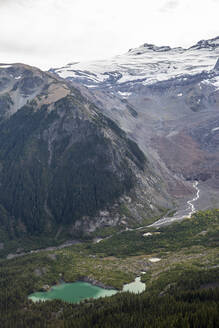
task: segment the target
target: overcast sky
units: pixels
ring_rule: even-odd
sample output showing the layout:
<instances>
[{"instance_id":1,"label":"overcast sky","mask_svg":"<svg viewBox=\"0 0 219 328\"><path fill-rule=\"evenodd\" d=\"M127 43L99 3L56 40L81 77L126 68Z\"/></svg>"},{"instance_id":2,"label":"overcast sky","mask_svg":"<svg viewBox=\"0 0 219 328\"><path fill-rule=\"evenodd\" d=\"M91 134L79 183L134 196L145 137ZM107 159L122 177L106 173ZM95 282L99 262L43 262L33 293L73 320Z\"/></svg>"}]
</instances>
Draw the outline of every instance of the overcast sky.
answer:
<instances>
[{"instance_id":1,"label":"overcast sky","mask_svg":"<svg viewBox=\"0 0 219 328\"><path fill-rule=\"evenodd\" d=\"M219 0L0 0L0 63L21 62L37 66L43 69L62 66L69 62L108 58L115 55L125 53L129 48L133 48L145 43L152 43L158 45L164 45L188 47L200 40L219 36Z\"/></svg>"}]
</instances>

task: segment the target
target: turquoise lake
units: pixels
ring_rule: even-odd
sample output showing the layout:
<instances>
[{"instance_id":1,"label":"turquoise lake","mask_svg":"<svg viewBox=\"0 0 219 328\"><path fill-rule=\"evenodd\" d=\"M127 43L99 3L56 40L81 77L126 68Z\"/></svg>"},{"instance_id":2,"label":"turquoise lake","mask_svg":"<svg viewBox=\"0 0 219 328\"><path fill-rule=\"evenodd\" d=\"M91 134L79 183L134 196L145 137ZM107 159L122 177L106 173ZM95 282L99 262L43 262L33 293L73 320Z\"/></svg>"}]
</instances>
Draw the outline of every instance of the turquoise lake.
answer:
<instances>
[{"instance_id":1,"label":"turquoise lake","mask_svg":"<svg viewBox=\"0 0 219 328\"><path fill-rule=\"evenodd\" d=\"M119 291L112 289L106 289L84 282L76 282L72 283L65 283L58 285L52 287L49 291L45 292L37 292L30 295L27 297L34 302L58 299L68 302L73 303L78 303L86 299L94 298L95 299L102 297L108 297L117 294ZM124 285L122 292L126 292L128 291L134 293L142 293L145 289L145 284L140 281L140 277L137 277L134 282Z\"/></svg>"},{"instance_id":2,"label":"turquoise lake","mask_svg":"<svg viewBox=\"0 0 219 328\"><path fill-rule=\"evenodd\" d=\"M49 291L45 292L37 292L32 294L27 297L33 301L33 302L50 300L55 299L60 299L64 301L73 303L77 303L86 299L93 298L97 299L98 298L102 297L111 296L117 293L119 291L115 290L110 290L101 288L85 282L76 282L74 283L65 283L55 286L52 287Z\"/></svg>"}]
</instances>

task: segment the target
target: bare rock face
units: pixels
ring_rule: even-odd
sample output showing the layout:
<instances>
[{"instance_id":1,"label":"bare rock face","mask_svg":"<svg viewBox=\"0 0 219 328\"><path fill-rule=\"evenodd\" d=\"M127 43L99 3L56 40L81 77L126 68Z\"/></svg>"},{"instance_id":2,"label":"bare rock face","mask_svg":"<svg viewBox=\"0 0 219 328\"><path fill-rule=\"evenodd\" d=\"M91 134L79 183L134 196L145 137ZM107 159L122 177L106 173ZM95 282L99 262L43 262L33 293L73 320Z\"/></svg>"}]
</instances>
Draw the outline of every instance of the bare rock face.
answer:
<instances>
[{"instance_id":1,"label":"bare rock face","mask_svg":"<svg viewBox=\"0 0 219 328\"><path fill-rule=\"evenodd\" d=\"M43 72L37 68L22 64L5 65L1 64L0 67L0 120L7 118L16 113L22 107L30 102L34 99L39 103L51 103L56 101L64 96L68 94L67 88L64 83L58 82L59 79L51 76L50 74Z\"/></svg>"},{"instance_id":2,"label":"bare rock face","mask_svg":"<svg viewBox=\"0 0 219 328\"><path fill-rule=\"evenodd\" d=\"M197 179L210 186L214 185L215 193L219 194L218 184L219 180L218 166L219 104L219 37L208 40L202 40L188 49L164 47L157 47L151 44L145 44L111 60L69 64L61 68L52 70L58 75L65 78L73 84L78 86L83 94L102 109L104 113L118 124L127 134L130 138L136 142L148 158L156 173L165 182L167 194L171 194L176 201L190 192L185 181ZM216 205L209 202L208 207Z\"/></svg>"},{"instance_id":3,"label":"bare rock face","mask_svg":"<svg viewBox=\"0 0 219 328\"><path fill-rule=\"evenodd\" d=\"M215 65L214 69L219 71L219 57Z\"/></svg>"},{"instance_id":4,"label":"bare rock face","mask_svg":"<svg viewBox=\"0 0 219 328\"><path fill-rule=\"evenodd\" d=\"M198 180L204 182L206 190L210 190L212 186L218 190L219 174L218 166L219 104L218 38L206 41L202 41L190 49L159 47L146 44L112 60L107 62L80 64L70 64L63 68L52 70L55 74L47 72L22 64L0 65L0 228L13 239L21 236L47 233L79 236L105 226L119 226L123 229L129 226L159 215L167 208L179 203L192 193L190 180Z\"/></svg>"}]
</instances>

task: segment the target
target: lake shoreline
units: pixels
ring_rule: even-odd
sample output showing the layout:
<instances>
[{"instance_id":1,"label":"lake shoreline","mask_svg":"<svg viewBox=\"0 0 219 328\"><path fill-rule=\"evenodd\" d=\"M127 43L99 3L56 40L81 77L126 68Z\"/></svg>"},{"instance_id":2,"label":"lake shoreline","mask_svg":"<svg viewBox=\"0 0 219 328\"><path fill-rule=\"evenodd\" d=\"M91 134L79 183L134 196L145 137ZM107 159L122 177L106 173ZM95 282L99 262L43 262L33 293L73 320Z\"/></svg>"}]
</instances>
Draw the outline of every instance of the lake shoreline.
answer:
<instances>
[{"instance_id":1,"label":"lake shoreline","mask_svg":"<svg viewBox=\"0 0 219 328\"><path fill-rule=\"evenodd\" d=\"M44 285L40 291L44 292L47 291L51 291L53 287L57 287L63 284L76 283L84 282L89 283L94 286L102 288L106 290L111 290L113 289L117 291L123 291L113 286L107 285L93 278L87 276L83 276L78 279L74 281L69 282L62 280L56 284L51 286L49 285Z\"/></svg>"},{"instance_id":2,"label":"lake shoreline","mask_svg":"<svg viewBox=\"0 0 219 328\"><path fill-rule=\"evenodd\" d=\"M109 287L95 280L88 277L82 277L83 281L82 280L76 281L69 283L63 281L55 285L49 286L50 285L45 285L46 288L38 292L34 292L28 295L28 299L35 303L35 302L46 301L50 301L55 299L59 299L65 302L74 303L79 303L89 299L97 299L103 297L107 297L112 296L120 292L114 288L109 289L104 287Z\"/></svg>"},{"instance_id":3,"label":"lake shoreline","mask_svg":"<svg viewBox=\"0 0 219 328\"><path fill-rule=\"evenodd\" d=\"M112 290L113 289L119 291L119 289L113 286L110 286L103 283L93 278L87 276L83 276L81 277L77 280L74 282L86 282L98 287L108 290Z\"/></svg>"},{"instance_id":4,"label":"lake shoreline","mask_svg":"<svg viewBox=\"0 0 219 328\"><path fill-rule=\"evenodd\" d=\"M141 283L141 277L139 276L135 278L135 281L124 285L122 290L106 285L92 278L86 276L82 276L79 280L72 283L67 283L63 281L58 284L51 286L45 285L47 291L41 292L35 292L28 296L33 302L44 301L54 299L60 299L66 302L80 303L82 301L88 299L94 299L102 297L107 297L115 295L119 293L128 292L138 294L144 292L146 287L145 283ZM77 289L73 291L72 288L78 287L82 290L77 294L78 299L74 299L76 295L75 292L79 292ZM90 294L91 292L86 293L88 288L95 292L94 294ZM64 292L66 294L61 295L60 296L60 292L62 293ZM68 295L66 292L66 286L68 290ZM66 297L63 299L63 295ZM70 289L70 295L69 292L69 287Z\"/></svg>"}]
</instances>

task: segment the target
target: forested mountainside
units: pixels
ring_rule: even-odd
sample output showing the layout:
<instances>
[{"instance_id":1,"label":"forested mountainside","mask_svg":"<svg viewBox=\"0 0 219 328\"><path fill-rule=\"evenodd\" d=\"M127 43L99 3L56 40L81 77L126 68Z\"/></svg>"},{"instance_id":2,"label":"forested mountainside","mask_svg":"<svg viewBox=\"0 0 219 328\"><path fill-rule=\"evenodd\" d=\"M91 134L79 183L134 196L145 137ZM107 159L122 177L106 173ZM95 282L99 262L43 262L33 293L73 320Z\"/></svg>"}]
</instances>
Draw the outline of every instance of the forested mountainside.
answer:
<instances>
[{"instance_id":1,"label":"forested mountainside","mask_svg":"<svg viewBox=\"0 0 219 328\"><path fill-rule=\"evenodd\" d=\"M156 174L150 164L150 158L146 158L135 142L127 138L126 134L110 119L104 116L98 108L81 95L79 91L61 79L32 67L19 64L0 66L0 111L1 115L0 136L0 201L1 243L8 238L12 240L27 235L38 235L49 232L54 239L63 233L66 238L73 235L77 237L86 232L93 231L98 227L119 225L126 226L160 214L163 210L172 204L168 195L165 191L165 184Z\"/></svg>"},{"instance_id":2,"label":"forested mountainside","mask_svg":"<svg viewBox=\"0 0 219 328\"><path fill-rule=\"evenodd\" d=\"M218 250L219 220L219 210L194 213L191 219L186 219L182 222L158 229L145 227L134 231L125 231L98 243L86 242L63 249L50 249L8 260L0 260L0 326L5 328L46 327L94 327L98 328L121 327L153 327L206 328L219 327L218 315L219 311L219 254ZM89 299L77 304L73 304L57 300L33 303L27 296L31 293L47 289L54 285L62 289L63 282L70 282L84 280L98 282L103 286L111 286L118 289L116 295L96 300ZM137 295L121 291L123 284L132 281L137 275L146 285L146 290L142 293ZM150 261L155 257L160 261L154 262Z\"/></svg>"}]
</instances>

